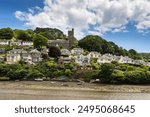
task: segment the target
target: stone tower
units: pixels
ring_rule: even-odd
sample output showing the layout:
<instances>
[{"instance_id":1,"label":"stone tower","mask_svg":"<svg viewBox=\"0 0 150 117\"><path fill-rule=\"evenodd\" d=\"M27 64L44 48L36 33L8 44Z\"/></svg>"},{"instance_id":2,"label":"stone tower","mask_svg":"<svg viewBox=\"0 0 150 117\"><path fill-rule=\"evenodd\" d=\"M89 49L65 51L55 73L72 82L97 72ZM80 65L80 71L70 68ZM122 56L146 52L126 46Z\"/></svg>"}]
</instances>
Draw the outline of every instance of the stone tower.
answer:
<instances>
[{"instance_id":1,"label":"stone tower","mask_svg":"<svg viewBox=\"0 0 150 117\"><path fill-rule=\"evenodd\" d=\"M68 31L68 35L69 47L70 48L74 45L75 41L74 33L74 29Z\"/></svg>"}]
</instances>

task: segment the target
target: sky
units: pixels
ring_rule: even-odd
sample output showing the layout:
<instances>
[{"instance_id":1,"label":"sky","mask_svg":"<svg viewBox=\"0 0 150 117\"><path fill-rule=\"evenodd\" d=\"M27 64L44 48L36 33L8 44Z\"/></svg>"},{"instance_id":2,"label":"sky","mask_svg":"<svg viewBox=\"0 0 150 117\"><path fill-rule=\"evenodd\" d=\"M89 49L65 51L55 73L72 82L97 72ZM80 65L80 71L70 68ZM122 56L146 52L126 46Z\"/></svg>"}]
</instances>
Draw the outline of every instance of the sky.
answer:
<instances>
[{"instance_id":1,"label":"sky","mask_svg":"<svg viewBox=\"0 0 150 117\"><path fill-rule=\"evenodd\" d=\"M0 28L9 27L15 29L34 29L37 27L43 27L57 28L61 30L66 34L68 29L75 28L75 37L79 40L87 35L98 35L109 41L113 41L118 45L128 50L130 49L134 49L139 52L150 52L150 0L0 0Z\"/></svg>"}]
</instances>

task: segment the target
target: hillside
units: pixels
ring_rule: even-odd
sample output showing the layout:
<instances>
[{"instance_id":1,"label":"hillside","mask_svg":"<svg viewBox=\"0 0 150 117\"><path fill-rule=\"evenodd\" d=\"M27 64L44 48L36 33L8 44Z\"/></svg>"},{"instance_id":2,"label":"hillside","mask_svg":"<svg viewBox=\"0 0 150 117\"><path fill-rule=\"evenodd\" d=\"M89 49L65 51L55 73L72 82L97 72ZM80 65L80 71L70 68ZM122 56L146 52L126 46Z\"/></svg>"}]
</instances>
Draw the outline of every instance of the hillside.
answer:
<instances>
[{"instance_id":1,"label":"hillside","mask_svg":"<svg viewBox=\"0 0 150 117\"><path fill-rule=\"evenodd\" d=\"M141 58L137 52L135 50L131 49L128 52L127 50L122 48L123 47L120 47L113 42L109 42L99 36L89 35L85 37L78 42L79 47L80 47L88 51L96 51L101 53L102 54L109 53L111 54L120 56L120 55L124 56L128 56L134 59L139 59Z\"/></svg>"},{"instance_id":2,"label":"hillside","mask_svg":"<svg viewBox=\"0 0 150 117\"><path fill-rule=\"evenodd\" d=\"M66 39L66 35L64 35L62 31L58 29L54 28L37 28L33 31L37 34L40 34L46 37L50 40L62 39Z\"/></svg>"}]
</instances>

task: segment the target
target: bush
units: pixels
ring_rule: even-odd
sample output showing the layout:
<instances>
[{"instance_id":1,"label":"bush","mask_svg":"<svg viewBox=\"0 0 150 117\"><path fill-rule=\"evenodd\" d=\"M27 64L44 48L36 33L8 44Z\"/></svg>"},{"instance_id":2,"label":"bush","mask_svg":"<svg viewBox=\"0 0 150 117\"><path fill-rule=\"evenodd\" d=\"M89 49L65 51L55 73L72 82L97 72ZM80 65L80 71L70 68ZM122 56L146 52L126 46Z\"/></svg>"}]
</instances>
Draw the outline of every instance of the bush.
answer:
<instances>
[{"instance_id":1,"label":"bush","mask_svg":"<svg viewBox=\"0 0 150 117\"><path fill-rule=\"evenodd\" d=\"M110 82L115 83L120 83L124 82L124 80L125 76L123 71L119 70L114 70L112 74L112 76L113 80Z\"/></svg>"},{"instance_id":2,"label":"bush","mask_svg":"<svg viewBox=\"0 0 150 117\"><path fill-rule=\"evenodd\" d=\"M110 83L112 80L112 74L115 68L116 67L112 64L110 63L106 63L101 65L101 70L98 75L98 77L102 83Z\"/></svg>"}]
</instances>

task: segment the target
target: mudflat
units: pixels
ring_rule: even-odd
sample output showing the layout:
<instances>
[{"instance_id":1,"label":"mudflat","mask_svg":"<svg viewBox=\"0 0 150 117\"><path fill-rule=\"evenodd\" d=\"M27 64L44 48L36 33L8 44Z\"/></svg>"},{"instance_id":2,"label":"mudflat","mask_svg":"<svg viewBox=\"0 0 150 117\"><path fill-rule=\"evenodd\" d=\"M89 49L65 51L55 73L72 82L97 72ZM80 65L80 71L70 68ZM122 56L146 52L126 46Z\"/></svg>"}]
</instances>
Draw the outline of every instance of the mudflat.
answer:
<instances>
[{"instance_id":1,"label":"mudflat","mask_svg":"<svg viewBox=\"0 0 150 117\"><path fill-rule=\"evenodd\" d=\"M109 85L101 84L87 83L69 82L65 82L45 81L1 81L0 84L0 99L3 100L41 100L45 99L50 100L57 100L61 99L65 100L80 99L85 99L90 100L95 99L99 100L100 99L150 99L150 85Z\"/></svg>"}]
</instances>

